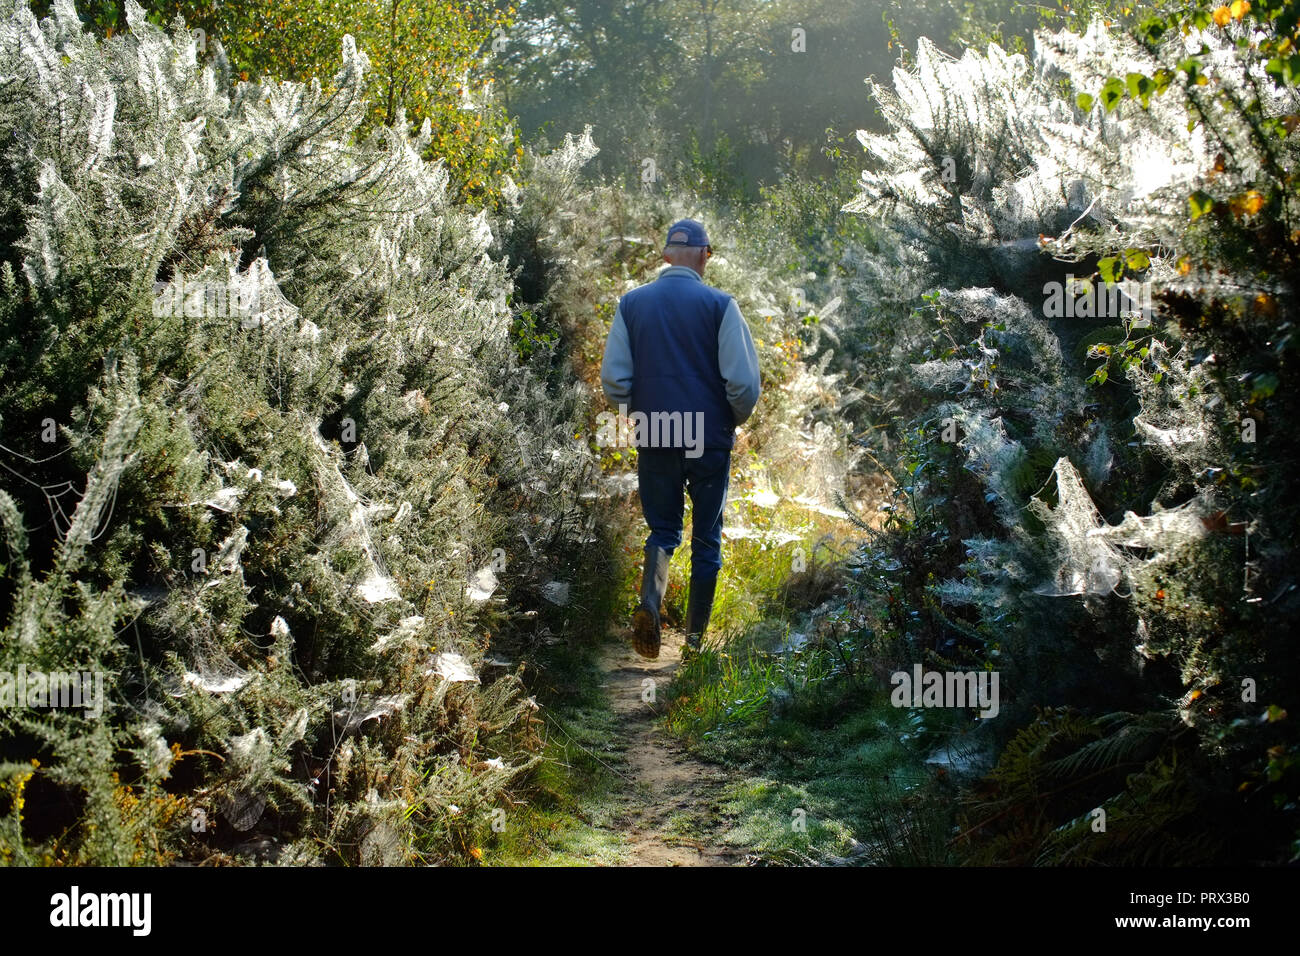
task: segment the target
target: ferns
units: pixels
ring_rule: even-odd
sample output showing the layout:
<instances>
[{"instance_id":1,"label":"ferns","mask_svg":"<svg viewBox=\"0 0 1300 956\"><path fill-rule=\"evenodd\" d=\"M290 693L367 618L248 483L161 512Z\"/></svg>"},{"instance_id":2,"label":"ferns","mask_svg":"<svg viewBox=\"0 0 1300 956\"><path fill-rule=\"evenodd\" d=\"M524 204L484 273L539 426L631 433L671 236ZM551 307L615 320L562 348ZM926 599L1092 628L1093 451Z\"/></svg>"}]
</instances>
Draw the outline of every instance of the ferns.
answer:
<instances>
[{"instance_id":1,"label":"ferns","mask_svg":"<svg viewBox=\"0 0 1300 956\"><path fill-rule=\"evenodd\" d=\"M1090 718L1070 709L1045 709L1007 744L996 767L966 800L962 831L955 843L969 862L1050 865L1183 865L1209 862L1223 845L1213 832L1196 833L1205 810L1203 788L1196 783L1176 714L1164 710L1142 713L1113 712Z\"/></svg>"}]
</instances>

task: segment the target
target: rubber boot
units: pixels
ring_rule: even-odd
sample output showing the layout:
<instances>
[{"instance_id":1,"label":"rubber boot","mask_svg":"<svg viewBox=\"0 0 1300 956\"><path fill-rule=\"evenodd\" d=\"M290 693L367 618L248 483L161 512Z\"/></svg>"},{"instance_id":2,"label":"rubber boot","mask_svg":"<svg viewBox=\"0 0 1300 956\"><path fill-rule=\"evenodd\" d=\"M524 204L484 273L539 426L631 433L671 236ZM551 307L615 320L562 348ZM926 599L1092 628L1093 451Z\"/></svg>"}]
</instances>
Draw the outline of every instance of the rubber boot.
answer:
<instances>
[{"instance_id":1,"label":"rubber boot","mask_svg":"<svg viewBox=\"0 0 1300 956\"><path fill-rule=\"evenodd\" d=\"M686 644L691 651L697 652L701 649L703 640L712 611L714 601L717 579L716 575L704 577L691 577L688 606Z\"/></svg>"},{"instance_id":2,"label":"rubber boot","mask_svg":"<svg viewBox=\"0 0 1300 956\"><path fill-rule=\"evenodd\" d=\"M660 610L668 581L670 552L656 546L646 546L641 589L641 603L633 616L633 641L635 650L643 657L654 660L658 657L660 648Z\"/></svg>"}]
</instances>

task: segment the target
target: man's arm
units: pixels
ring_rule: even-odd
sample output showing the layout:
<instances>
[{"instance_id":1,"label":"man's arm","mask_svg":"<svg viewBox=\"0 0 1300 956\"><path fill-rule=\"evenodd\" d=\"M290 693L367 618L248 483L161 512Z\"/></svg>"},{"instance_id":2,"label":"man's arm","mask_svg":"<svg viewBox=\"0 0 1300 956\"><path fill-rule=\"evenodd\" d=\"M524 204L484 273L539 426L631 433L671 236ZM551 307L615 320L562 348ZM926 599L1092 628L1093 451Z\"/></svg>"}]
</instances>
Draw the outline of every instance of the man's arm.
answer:
<instances>
[{"instance_id":1,"label":"man's arm","mask_svg":"<svg viewBox=\"0 0 1300 956\"><path fill-rule=\"evenodd\" d=\"M616 311L606 343L602 364L601 378L603 390L609 404L614 407L630 403L633 374L633 365L626 326L621 311L621 303Z\"/></svg>"},{"instance_id":2,"label":"man's arm","mask_svg":"<svg viewBox=\"0 0 1300 956\"><path fill-rule=\"evenodd\" d=\"M758 400L760 389L760 375L757 355L749 329L741 314L734 297L729 303L718 335L718 360L721 373L726 383L726 394L737 424L741 424L749 418Z\"/></svg>"}]
</instances>

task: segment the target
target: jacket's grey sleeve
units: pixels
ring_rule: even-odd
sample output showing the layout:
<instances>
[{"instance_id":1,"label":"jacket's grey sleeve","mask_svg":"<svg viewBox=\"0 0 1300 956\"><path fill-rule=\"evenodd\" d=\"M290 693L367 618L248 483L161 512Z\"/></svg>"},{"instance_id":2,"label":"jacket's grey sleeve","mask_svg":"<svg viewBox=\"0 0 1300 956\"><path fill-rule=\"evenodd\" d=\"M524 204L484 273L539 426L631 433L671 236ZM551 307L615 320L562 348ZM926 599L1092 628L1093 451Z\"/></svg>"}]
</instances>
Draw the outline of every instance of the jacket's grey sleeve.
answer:
<instances>
[{"instance_id":1,"label":"jacket's grey sleeve","mask_svg":"<svg viewBox=\"0 0 1300 956\"><path fill-rule=\"evenodd\" d=\"M601 377L603 390L607 400L612 407L630 403L633 374L633 365L626 326L621 311L621 305L616 311L607 339L602 364Z\"/></svg>"},{"instance_id":2,"label":"jacket's grey sleeve","mask_svg":"<svg viewBox=\"0 0 1300 956\"><path fill-rule=\"evenodd\" d=\"M760 389L760 374L757 356L750 331L734 298L730 302L719 331L718 344L718 355L719 367L726 384L727 398L735 416L736 423L741 424L749 418L758 400Z\"/></svg>"}]
</instances>

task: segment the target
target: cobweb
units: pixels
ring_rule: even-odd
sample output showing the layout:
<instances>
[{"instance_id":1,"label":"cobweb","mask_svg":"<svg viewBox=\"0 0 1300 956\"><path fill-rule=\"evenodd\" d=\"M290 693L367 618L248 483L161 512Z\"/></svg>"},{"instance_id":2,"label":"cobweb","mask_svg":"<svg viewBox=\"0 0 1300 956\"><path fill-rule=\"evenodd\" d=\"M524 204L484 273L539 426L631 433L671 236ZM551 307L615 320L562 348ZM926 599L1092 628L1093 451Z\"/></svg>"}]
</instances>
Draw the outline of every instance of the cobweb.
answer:
<instances>
[{"instance_id":1,"label":"cobweb","mask_svg":"<svg viewBox=\"0 0 1300 956\"><path fill-rule=\"evenodd\" d=\"M332 506L346 513L346 518L338 523L329 536L325 546L332 547L347 543L357 543L361 550L364 567L357 585L357 592L364 601L371 604L400 599L400 593L386 568L381 550L374 542L369 518L370 509L343 475L320 436L318 428L308 428L308 434L320 455L317 472L326 496Z\"/></svg>"},{"instance_id":2,"label":"cobweb","mask_svg":"<svg viewBox=\"0 0 1300 956\"><path fill-rule=\"evenodd\" d=\"M1204 535L1202 503L1199 499L1143 517L1129 510L1118 526L1105 523L1088 493L1076 468L1066 457L1060 457L1053 468L1058 494L1058 504L1054 509L1035 496L1029 503L1030 510L1046 524L1057 567L1051 580L1035 588L1035 593L1052 596L1114 593L1122 582L1131 589L1135 572L1144 567L1165 560L1169 554Z\"/></svg>"},{"instance_id":3,"label":"cobweb","mask_svg":"<svg viewBox=\"0 0 1300 956\"><path fill-rule=\"evenodd\" d=\"M1147 361L1131 368L1127 373L1141 402L1142 410L1132 421L1137 435L1163 457L1195 469L1214 454L1214 432L1210 424L1210 415L1222 399L1211 390L1204 366L1190 366L1186 350L1171 354L1167 346L1158 340L1151 340Z\"/></svg>"}]
</instances>

